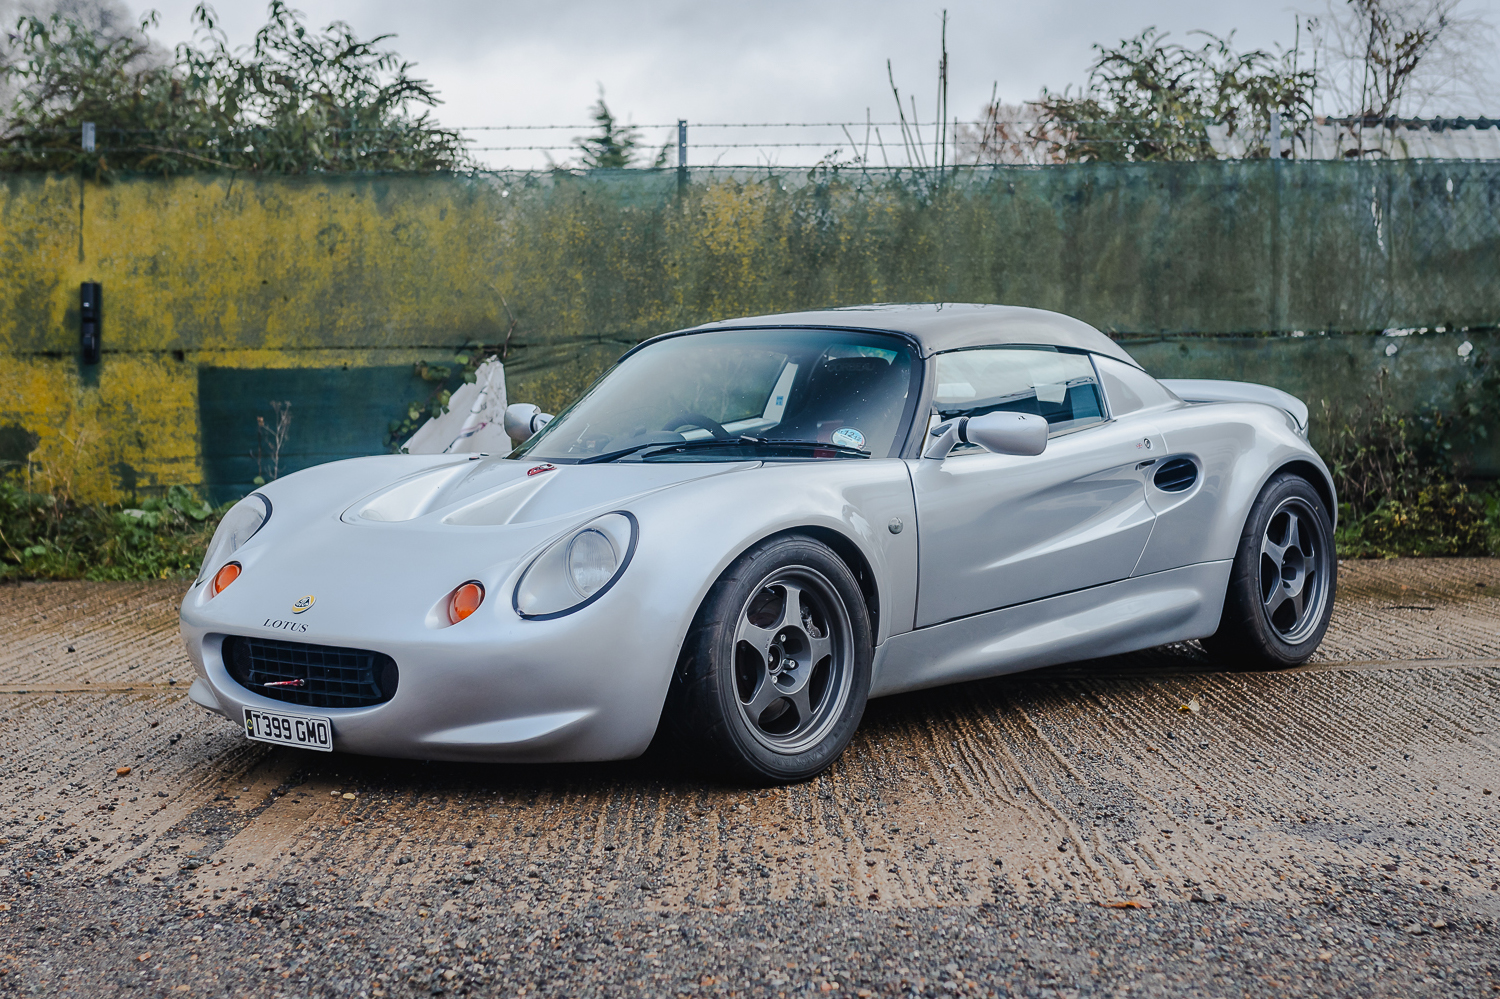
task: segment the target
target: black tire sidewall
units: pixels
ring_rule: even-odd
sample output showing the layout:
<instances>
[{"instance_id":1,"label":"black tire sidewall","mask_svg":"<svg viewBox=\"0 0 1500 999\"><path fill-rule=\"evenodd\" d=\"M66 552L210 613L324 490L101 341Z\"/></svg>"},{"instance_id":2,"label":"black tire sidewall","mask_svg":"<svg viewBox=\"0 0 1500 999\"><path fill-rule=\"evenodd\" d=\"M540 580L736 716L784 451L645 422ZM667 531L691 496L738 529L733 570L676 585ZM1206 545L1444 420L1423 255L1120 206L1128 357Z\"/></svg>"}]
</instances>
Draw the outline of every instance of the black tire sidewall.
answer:
<instances>
[{"instance_id":1,"label":"black tire sidewall","mask_svg":"<svg viewBox=\"0 0 1500 999\"><path fill-rule=\"evenodd\" d=\"M1332 523L1322 497L1306 479L1292 473L1281 473L1268 481L1252 507L1240 539L1232 569L1221 626L1212 643L1217 651L1243 664L1288 667L1302 664L1317 650L1329 625L1337 587L1337 556L1334 544ZM1294 497L1304 500L1316 514L1325 552L1328 589L1317 626L1303 641L1293 644L1286 642L1269 623L1261 605L1259 570L1261 540L1272 514L1284 500Z\"/></svg>"},{"instance_id":2,"label":"black tire sidewall","mask_svg":"<svg viewBox=\"0 0 1500 999\"><path fill-rule=\"evenodd\" d=\"M848 566L828 546L810 537L792 534L763 541L738 559L708 594L687 661L689 675L680 677L688 695L681 705L690 715L682 720L700 741L710 742L718 757L744 776L756 781L785 782L805 780L823 771L842 754L859 726L868 697L873 656L873 630L864 596ZM765 746L752 733L739 707L733 667L738 615L763 580L778 569L801 565L823 574L845 605L851 627L851 682L848 697L837 721L821 741L799 754L781 754Z\"/></svg>"}]
</instances>

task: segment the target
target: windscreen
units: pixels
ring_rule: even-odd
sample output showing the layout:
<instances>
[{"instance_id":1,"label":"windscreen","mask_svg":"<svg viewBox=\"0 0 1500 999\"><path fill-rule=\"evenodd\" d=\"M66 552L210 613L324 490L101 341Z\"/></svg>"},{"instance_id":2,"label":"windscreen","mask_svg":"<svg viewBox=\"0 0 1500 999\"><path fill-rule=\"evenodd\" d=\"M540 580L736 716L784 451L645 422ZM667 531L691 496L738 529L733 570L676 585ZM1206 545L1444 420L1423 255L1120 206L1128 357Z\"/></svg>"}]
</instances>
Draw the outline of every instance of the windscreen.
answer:
<instances>
[{"instance_id":1,"label":"windscreen","mask_svg":"<svg viewBox=\"0 0 1500 999\"><path fill-rule=\"evenodd\" d=\"M517 457L567 462L599 458L627 451L629 460L652 460L658 445L706 442L671 452L671 460L722 460L745 455L735 447L747 437L770 443L781 441L818 442L876 457L891 456L913 386L913 355L905 341L886 335L817 330L751 329L686 335L655 343L623 359L584 395L512 454ZM794 457L837 457L803 450Z\"/></svg>"}]
</instances>

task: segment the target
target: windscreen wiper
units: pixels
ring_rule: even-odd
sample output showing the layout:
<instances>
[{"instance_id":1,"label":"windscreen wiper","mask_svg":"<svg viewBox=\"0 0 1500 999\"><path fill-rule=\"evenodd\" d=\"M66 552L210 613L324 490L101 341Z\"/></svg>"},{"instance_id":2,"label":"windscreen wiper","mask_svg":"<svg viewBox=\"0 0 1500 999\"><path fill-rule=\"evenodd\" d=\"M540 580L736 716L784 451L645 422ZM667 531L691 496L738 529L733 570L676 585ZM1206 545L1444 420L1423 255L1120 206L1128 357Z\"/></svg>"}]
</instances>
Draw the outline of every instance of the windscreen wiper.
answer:
<instances>
[{"instance_id":1,"label":"windscreen wiper","mask_svg":"<svg viewBox=\"0 0 1500 999\"><path fill-rule=\"evenodd\" d=\"M619 450L603 453L579 459L576 464L584 464L609 462L628 455L654 447L677 447L685 445L700 445L723 446L739 443L722 437L696 441L670 442L655 441L643 443Z\"/></svg>"},{"instance_id":2,"label":"windscreen wiper","mask_svg":"<svg viewBox=\"0 0 1500 999\"><path fill-rule=\"evenodd\" d=\"M854 447L827 442L808 440L766 438L749 435L741 435L740 441L757 445L802 447L837 451L843 454L867 458L871 456L869 452Z\"/></svg>"},{"instance_id":3,"label":"windscreen wiper","mask_svg":"<svg viewBox=\"0 0 1500 999\"><path fill-rule=\"evenodd\" d=\"M677 450L682 451L703 450L730 447L800 448L833 451L847 457L869 458L870 454L856 448L818 441L770 439L741 434L738 438L713 438L676 442L650 442L615 451L580 459L577 464L609 462L633 453L656 449L655 453Z\"/></svg>"}]
</instances>

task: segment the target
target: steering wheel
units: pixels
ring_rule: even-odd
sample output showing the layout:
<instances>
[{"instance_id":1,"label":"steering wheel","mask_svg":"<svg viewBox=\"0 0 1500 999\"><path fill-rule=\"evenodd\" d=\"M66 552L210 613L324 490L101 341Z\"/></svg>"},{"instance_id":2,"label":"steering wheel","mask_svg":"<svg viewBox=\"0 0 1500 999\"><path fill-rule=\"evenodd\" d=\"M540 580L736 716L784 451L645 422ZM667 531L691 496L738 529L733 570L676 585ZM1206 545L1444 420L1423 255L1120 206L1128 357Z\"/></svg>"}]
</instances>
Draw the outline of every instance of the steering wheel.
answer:
<instances>
[{"instance_id":1,"label":"steering wheel","mask_svg":"<svg viewBox=\"0 0 1500 999\"><path fill-rule=\"evenodd\" d=\"M718 422L701 413L685 411L671 418L666 425L662 427L663 431L675 432L679 426L691 426L709 430L714 437L728 438L732 435Z\"/></svg>"}]
</instances>

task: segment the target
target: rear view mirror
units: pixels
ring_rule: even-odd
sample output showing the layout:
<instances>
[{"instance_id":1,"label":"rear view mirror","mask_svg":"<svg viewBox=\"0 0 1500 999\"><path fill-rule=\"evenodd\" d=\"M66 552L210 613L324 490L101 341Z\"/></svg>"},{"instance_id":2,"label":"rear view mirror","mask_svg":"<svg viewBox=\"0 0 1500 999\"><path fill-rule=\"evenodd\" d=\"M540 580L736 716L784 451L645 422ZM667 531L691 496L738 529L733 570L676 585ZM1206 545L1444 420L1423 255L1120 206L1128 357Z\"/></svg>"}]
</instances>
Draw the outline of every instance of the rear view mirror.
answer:
<instances>
[{"instance_id":1,"label":"rear view mirror","mask_svg":"<svg viewBox=\"0 0 1500 999\"><path fill-rule=\"evenodd\" d=\"M1040 455L1045 449L1050 428L1045 418L1032 414L998 411L971 418L963 417L940 424L931 431L934 441L924 453L924 457L941 460L959 443L969 443L977 445L992 453L1025 456Z\"/></svg>"},{"instance_id":2,"label":"rear view mirror","mask_svg":"<svg viewBox=\"0 0 1500 999\"><path fill-rule=\"evenodd\" d=\"M1047 443L1049 428L1047 420L1039 415L1001 411L969 419L964 433L968 441L994 453L1027 456L1034 456L1043 453Z\"/></svg>"}]
</instances>

